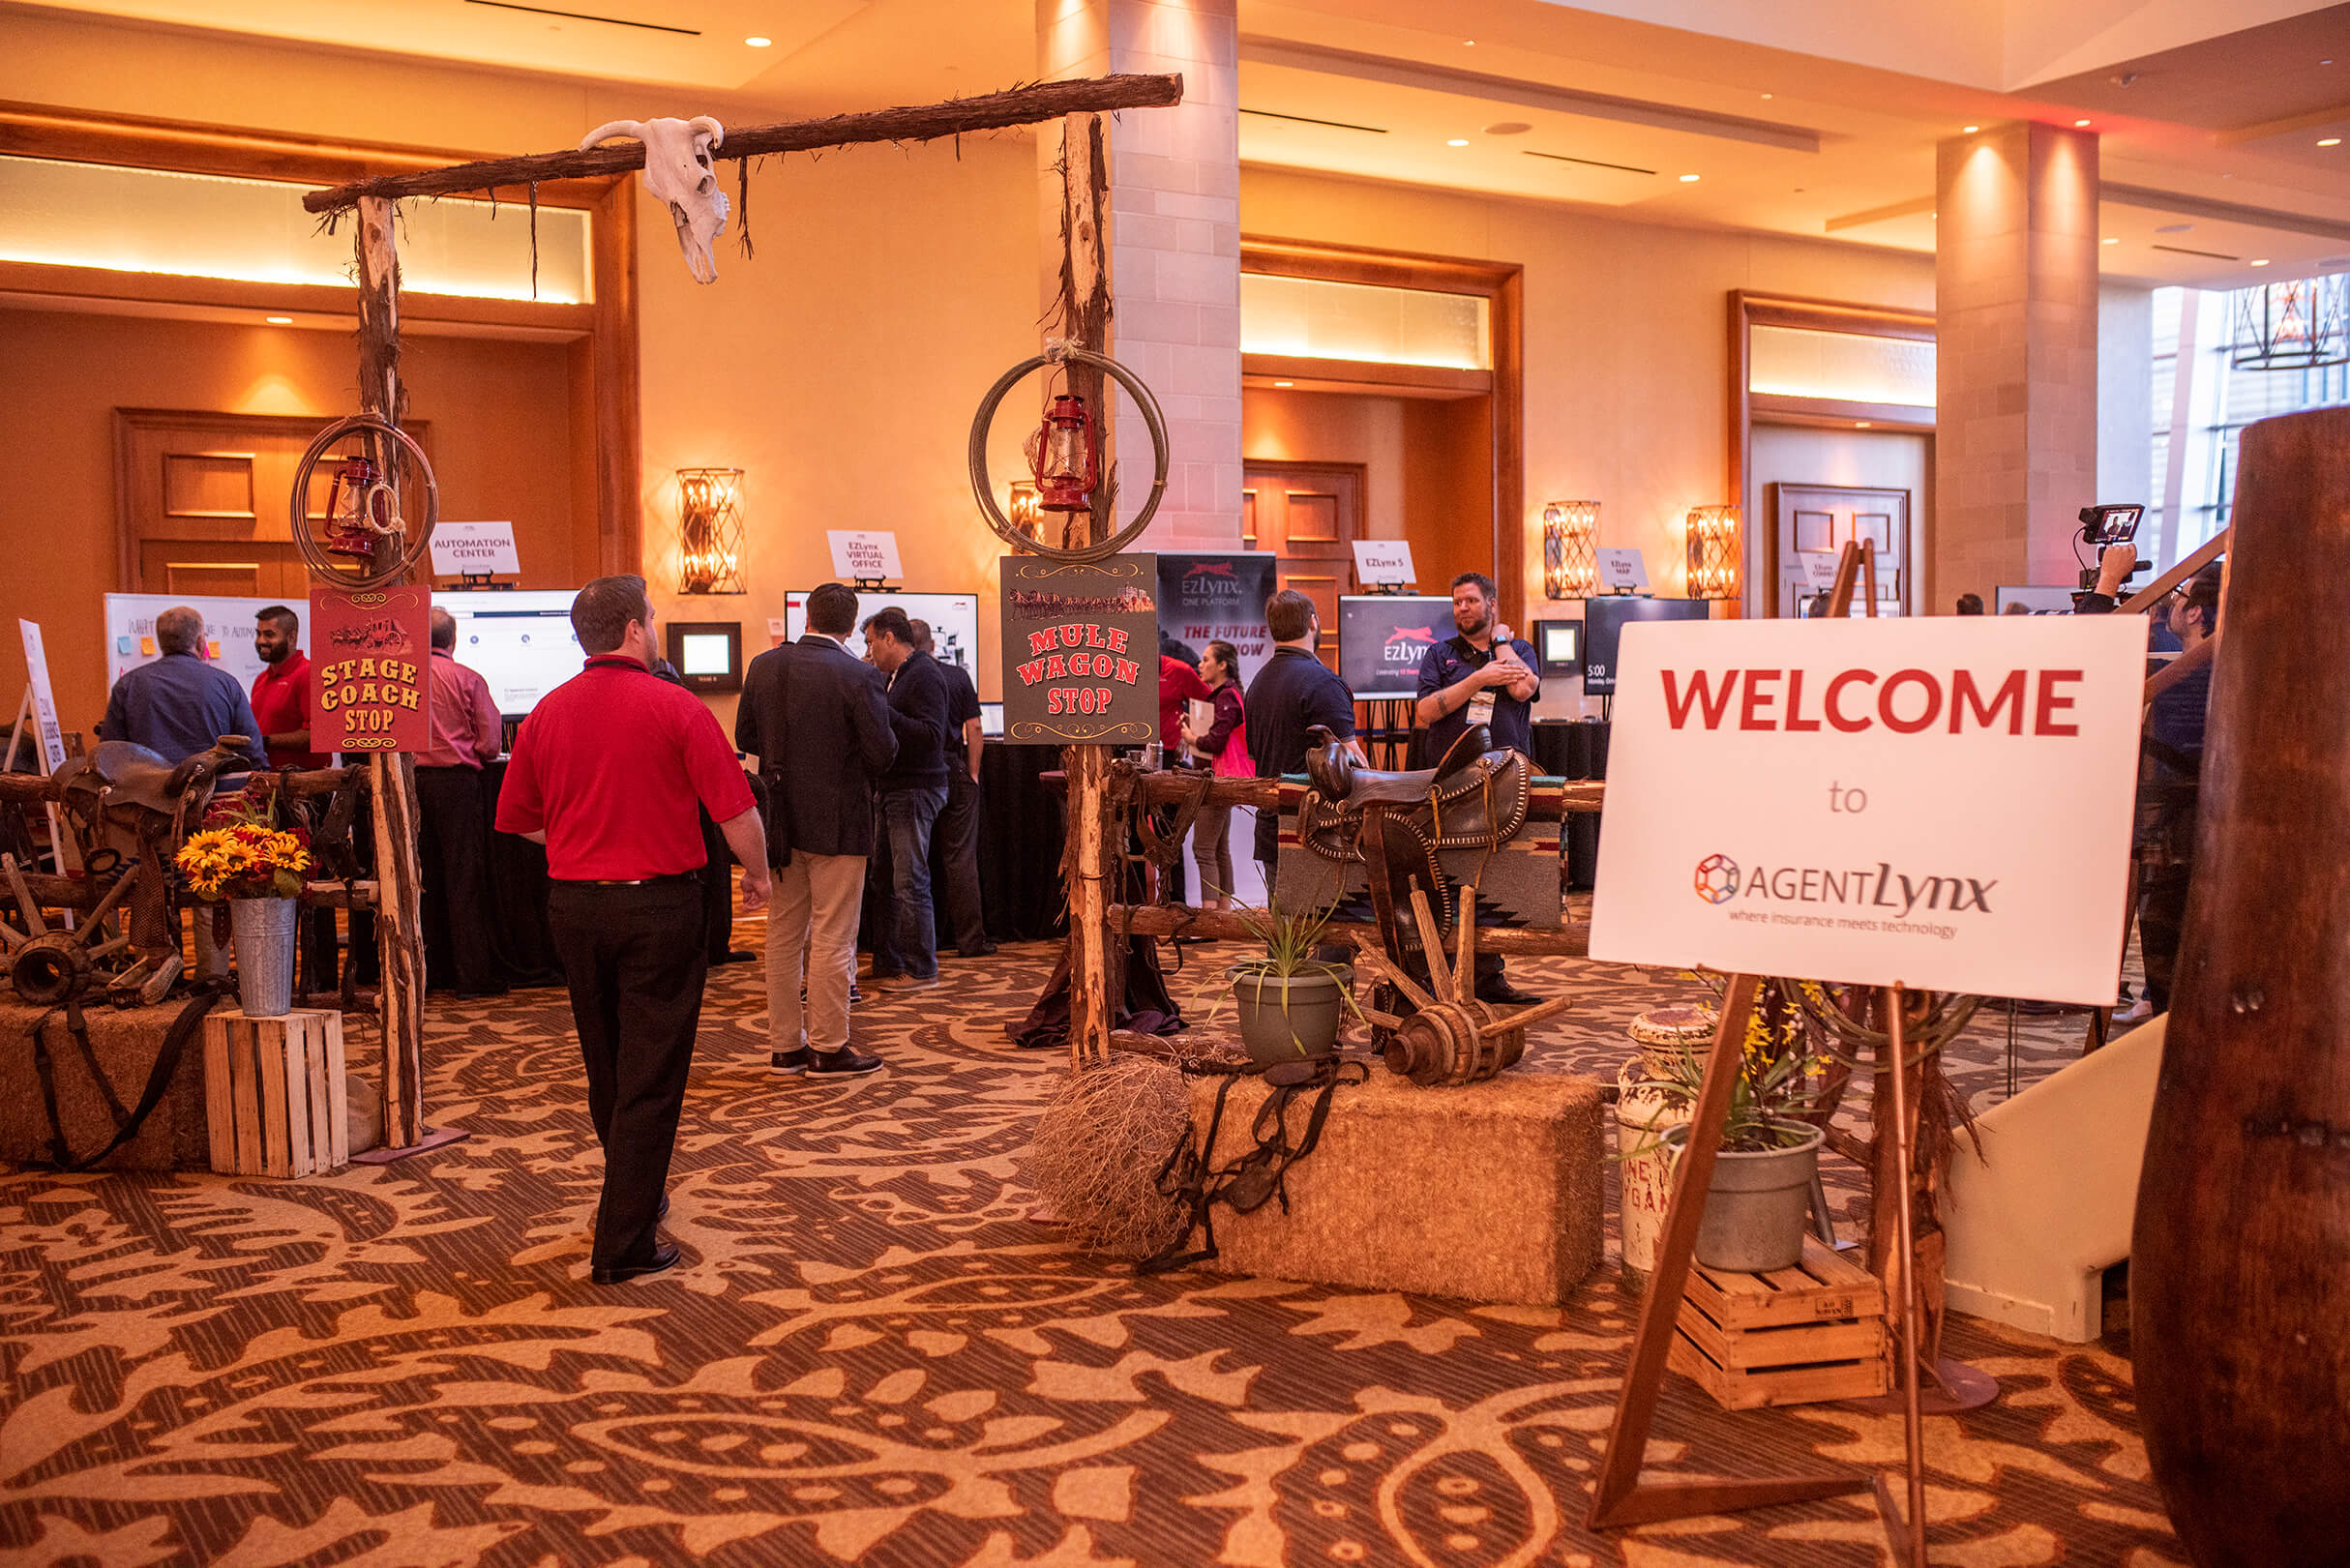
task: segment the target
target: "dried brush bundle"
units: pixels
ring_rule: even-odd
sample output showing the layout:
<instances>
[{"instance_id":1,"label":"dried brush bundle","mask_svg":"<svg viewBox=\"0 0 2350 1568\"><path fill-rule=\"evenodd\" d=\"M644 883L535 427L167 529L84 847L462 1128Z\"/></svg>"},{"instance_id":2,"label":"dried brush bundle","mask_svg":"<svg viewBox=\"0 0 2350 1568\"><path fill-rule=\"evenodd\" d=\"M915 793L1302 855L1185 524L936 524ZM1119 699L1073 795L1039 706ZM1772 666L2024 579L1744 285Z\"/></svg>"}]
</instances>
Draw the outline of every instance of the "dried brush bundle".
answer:
<instances>
[{"instance_id":1,"label":"dried brush bundle","mask_svg":"<svg viewBox=\"0 0 2350 1568\"><path fill-rule=\"evenodd\" d=\"M1156 1178L1189 1125L1189 1094L1182 1072L1166 1060L1121 1051L1072 1076L1041 1111L1026 1162L1026 1178L1077 1244L1122 1257L1147 1257L1175 1239L1186 1217L1181 1204L1156 1191Z\"/></svg>"}]
</instances>

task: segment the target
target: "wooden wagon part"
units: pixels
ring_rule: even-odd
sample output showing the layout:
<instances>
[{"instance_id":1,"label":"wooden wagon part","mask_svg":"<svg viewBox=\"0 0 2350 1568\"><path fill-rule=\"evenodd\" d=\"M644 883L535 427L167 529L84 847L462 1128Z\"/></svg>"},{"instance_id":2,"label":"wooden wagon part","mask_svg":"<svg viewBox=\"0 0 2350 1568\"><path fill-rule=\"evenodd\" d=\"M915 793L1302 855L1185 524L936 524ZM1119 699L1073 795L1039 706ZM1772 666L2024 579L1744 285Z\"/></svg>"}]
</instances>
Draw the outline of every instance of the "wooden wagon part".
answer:
<instances>
[{"instance_id":1,"label":"wooden wagon part","mask_svg":"<svg viewBox=\"0 0 2350 1568\"><path fill-rule=\"evenodd\" d=\"M136 884L141 868L134 862L117 873L99 902L74 930L40 933L16 948L11 958L9 974L19 999L36 1006L51 1006L78 998L101 980L100 963L132 948L130 934L112 934L105 921Z\"/></svg>"},{"instance_id":2,"label":"wooden wagon part","mask_svg":"<svg viewBox=\"0 0 2350 1568\"><path fill-rule=\"evenodd\" d=\"M1504 1016L1473 994L1477 933L1473 920L1458 924L1457 952L1449 963L1441 961L1445 950L1427 893L1414 885L1408 887L1409 903L1429 965L1430 988L1424 990L1392 955L1360 954L1357 960L1413 1006L1409 1014L1366 1010L1366 1016L1386 1034L1382 1055L1390 1070L1421 1086L1463 1086L1488 1080L1515 1065L1522 1057L1529 1028L1569 1010L1576 998L1562 996Z\"/></svg>"}]
</instances>

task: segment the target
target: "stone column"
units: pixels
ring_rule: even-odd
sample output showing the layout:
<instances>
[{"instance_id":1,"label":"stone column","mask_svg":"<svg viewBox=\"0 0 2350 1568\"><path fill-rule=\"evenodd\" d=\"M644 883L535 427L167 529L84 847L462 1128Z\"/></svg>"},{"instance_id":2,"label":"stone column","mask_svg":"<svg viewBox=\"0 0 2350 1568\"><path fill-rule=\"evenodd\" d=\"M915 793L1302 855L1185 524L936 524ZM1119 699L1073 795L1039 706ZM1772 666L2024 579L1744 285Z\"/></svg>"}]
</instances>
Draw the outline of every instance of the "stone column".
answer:
<instances>
[{"instance_id":1,"label":"stone column","mask_svg":"<svg viewBox=\"0 0 2350 1568\"><path fill-rule=\"evenodd\" d=\"M1038 0L1038 40L1042 74L1051 79L1131 73L1179 73L1185 79L1185 101L1176 108L1129 111L1110 123L1112 352L1149 384L1165 412L1172 448L1168 491L1141 548L1230 548L1238 543L1241 482L1236 39L1236 0ZM1060 126L1039 127L1040 209L1045 216L1040 299L1050 302L1056 292L1061 256L1058 233ZM1124 488L1138 498L1149 478L1147 436L1130 418L1116 431Z\"/></svg>"},{"instance_id":2,"label":"stone column","mask_svg":"<svg viewBox=\"0 0 2350 1568\"><path fill-rule=\"evenodd\" d=\"M1935 529L1924 605L1937 611L1961 592L1990 594L2000 583L2073 583L2078 568L2069 541L2079 508L2097 500L2098 140L2094 133L2017 122L1940 143L1937 204L1938 387Z\"/></svg>"}]
</instances>

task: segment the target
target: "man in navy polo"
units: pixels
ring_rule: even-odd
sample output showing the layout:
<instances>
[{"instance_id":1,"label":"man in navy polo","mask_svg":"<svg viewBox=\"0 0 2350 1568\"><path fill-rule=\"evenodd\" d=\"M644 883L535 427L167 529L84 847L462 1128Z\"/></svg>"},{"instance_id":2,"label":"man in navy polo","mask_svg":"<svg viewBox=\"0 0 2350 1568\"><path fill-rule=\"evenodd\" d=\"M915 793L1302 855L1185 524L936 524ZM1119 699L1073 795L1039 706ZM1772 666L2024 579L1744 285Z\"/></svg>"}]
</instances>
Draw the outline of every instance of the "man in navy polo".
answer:
<instances>
[{"instance_id":1,"label":"man in navy polo","mask_svg":"<svg viewBox=\"0 0 2350 1568\"><path fill-rule=\"evenodd\" d=\"M1540 695L1535 653L1531 644L1508 637L1498 624L1497 589L1491 577L1472 572L1458 575L1451 585L1456 636L1433 646L1423 659L1417 685L1416 722L1426 729L1428 761L1439 760L1455 741L1474 724L1487 725L1494 747L1531 754L1532 704ZM1527 1004L1538 998L1510 985L1499 955L1478 953L1475 991L1480 1000L1498 1004Z\"/></svg>"}]
</instances>

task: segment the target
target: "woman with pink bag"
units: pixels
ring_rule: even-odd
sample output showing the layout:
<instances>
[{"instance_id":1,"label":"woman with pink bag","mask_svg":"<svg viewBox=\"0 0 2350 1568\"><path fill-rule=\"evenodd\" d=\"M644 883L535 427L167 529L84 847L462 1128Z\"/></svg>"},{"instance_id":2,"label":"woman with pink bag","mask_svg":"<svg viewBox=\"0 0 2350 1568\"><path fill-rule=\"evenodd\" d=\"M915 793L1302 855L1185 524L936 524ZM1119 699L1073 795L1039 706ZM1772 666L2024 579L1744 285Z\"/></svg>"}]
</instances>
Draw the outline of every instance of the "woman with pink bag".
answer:
<instances>
[{"instance_id":1,"label":"woman with pink bag","mask_svg":"<svg viewBox=\"0 0 2350 1568\"><path fill-rule=\"evenodd\" d=\"M1243 701L1238 680L1238 652L1229 641L1210 641L1200 663L1200 676L1209 688L1214 716L1212 726L1204 733L1196 732L1187 714L1181 731L1196 756L1205 760L1216 777L1254 778L1254 765L1247 749ZM1222 910L1230 907L1234 870L1229 843L1231 805L1204 805L1196 816L1193 831L1193 857L1201 881L1198 908Z\"/></svg>"}]
</instances>

